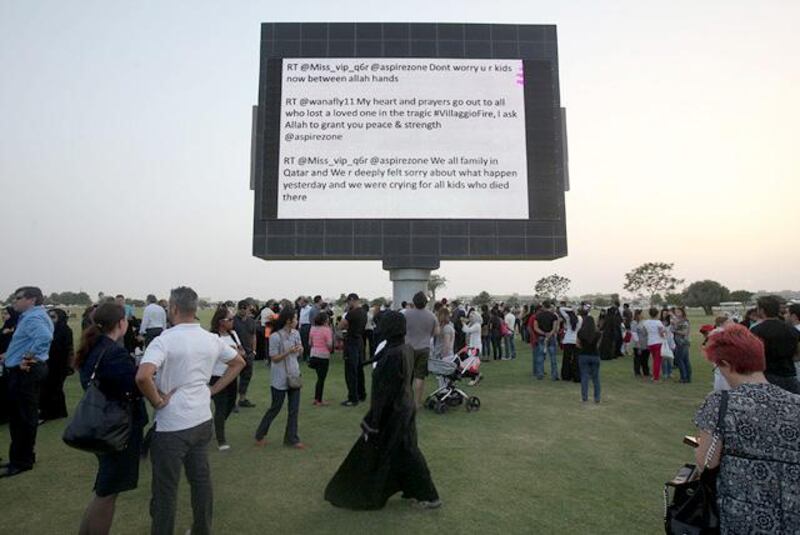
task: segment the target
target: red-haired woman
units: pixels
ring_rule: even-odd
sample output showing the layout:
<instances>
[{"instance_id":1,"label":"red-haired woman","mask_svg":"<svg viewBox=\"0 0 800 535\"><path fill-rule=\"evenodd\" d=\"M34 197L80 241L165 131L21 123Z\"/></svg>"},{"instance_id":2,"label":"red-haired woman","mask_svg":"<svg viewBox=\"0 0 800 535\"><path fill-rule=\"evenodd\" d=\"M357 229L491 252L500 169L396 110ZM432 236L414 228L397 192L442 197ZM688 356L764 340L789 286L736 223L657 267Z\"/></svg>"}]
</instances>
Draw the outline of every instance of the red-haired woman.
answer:
<instances>
[{"instance_id":1,"label":"red-haired woman","mask_svg":"<svg viewBox=\"0 0 800 535\"><path fill-rule=\"evenodd\" d=\"M722 392L710 393L695 417L695 422L700 431L696 453L698 465L703 465L708 451L712 449L708 468L720 467L717 483L721 533L800 533L800 509L798 499L800 493L800 397L767 382L764 375L765 361L763 343L744 326L731 325L709 336L705 350L706 358L716 366L730 385L722 437L718 432Z\"/></svg>"}]
</instances>

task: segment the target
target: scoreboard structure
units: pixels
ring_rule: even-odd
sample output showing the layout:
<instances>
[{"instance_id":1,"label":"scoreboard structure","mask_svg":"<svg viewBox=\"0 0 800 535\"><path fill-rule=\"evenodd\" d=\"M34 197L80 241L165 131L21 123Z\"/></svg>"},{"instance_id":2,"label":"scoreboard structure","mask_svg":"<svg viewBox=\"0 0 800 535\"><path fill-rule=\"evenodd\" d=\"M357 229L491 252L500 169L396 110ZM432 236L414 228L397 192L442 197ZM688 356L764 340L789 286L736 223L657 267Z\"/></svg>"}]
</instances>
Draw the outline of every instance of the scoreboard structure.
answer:
<instances>
[{"instance_id":1,"label":"scoreboard structure","mask_svg":"<svg viewBox=\"0 0 800 535\"><path fill-rule=\"evenodd\" d=\"M441 260L550 260L568 255L564 196L568 186L565 115L560 102L556 26L548 25L402 23L263 23L261 33L258 105L254 107L251 164L251 186L255 193L253 255L266 260L380 260L386 270L437 270Z\"/></svg>"}]
</instances>

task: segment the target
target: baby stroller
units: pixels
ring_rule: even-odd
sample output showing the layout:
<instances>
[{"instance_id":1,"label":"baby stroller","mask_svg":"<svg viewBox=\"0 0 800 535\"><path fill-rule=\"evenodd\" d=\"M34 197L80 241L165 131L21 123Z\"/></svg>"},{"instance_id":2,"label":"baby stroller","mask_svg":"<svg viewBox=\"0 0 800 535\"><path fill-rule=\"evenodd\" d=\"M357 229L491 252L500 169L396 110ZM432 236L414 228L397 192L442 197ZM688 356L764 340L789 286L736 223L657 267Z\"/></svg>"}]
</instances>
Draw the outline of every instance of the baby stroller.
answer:
<instances>
[{"instance_id":1,"label":"baby stroller","mask_svg":"<svg viewBox=\"0 0 800 535\"><path fill-rule=\"evenodd\" d=\"M449 408L465 404L466 410L470 412L479 410L481 405L480 399L476 396L470 396L456 386L457 382L464 378L473 378L472 384L477 385L481 377L479 370L481 360L475 355L471 355L465 347L459 354L448 359L428 359L428 371L440 379L440 387L427 397L424 406L438 414L445 414Z\"/></svg>"}]
</instances>

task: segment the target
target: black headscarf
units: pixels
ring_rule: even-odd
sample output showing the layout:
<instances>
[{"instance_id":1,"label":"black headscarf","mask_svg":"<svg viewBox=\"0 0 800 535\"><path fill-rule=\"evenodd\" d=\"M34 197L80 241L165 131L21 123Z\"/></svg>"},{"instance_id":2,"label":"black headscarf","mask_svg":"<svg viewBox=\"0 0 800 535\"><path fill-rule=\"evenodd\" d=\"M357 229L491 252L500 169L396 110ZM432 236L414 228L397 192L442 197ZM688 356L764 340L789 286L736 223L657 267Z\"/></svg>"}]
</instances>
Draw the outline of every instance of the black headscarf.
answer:
<instances>
[{"instance_id":1,"label":"black headscarf","mask_svg":"<svg viewBox=\"0 0 800 535\"><path fill-rule=\"evenodd\" d=\"M54 327L57 328L60 326L66 326L68 321L68 315L64 310L59 308L55 308L48 311L56 315L56 319L54 322Z\"/></svg>"},{"instance_id":2,"label":"black headscarf","mask_svg":"<svg viewBox=\"0 0 800 535\"><path fill-rule=\"evenodd\" d=\"M69 355L73 350L73 334L71 329L68 325L68 315L63 309L58 308L49 310L49 313L55 315L53 338L50 350L51 360L52 358L64 360L65 365Z\"/></svg>"},{"instance_id":3,"label":"black headscarf","mask_svg":"<svg viewBox=\"0 0 800 535\"><path fill-rule=\"evenodd\" d=\"M20 314L11 306L6 306L5 309L7 313L11 316L3 323L2 329L12 329L16 327Z\"/></svg>"},{"instance_id":4,"label":"black headscarf","mask_svg":"<svg viewBox=\"0 0 800 535\"><path fill-rule=\"evenodd\" d=\"M0 329L0 353L5 353L9 345L13 335L13 331L16 327L19 317L19 313L11 306L7 306L5 309L10 317L5 321ZM8 330L9 332L4 332Z\"/></svg>"},{"instance_id":5,"label":"black headscarf","mask_svg":"<svg viewBox=\"0 0 800 535\"><path fill-rule=\"evenodd\" d=\"M386 311L382 316L380 322L380 330L381 336L387 343L388 347L396 346L404 343L406 332L406 319L404 315L396 311Z\"/></svg>"}]
</instances>

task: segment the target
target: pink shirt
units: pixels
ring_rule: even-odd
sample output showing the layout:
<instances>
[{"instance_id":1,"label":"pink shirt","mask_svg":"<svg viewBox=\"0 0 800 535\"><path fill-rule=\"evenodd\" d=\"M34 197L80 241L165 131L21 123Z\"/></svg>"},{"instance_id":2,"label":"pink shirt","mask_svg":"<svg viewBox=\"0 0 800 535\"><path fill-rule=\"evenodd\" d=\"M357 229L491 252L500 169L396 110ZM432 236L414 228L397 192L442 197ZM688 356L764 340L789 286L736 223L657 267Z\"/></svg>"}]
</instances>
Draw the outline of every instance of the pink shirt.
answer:
<instances>
[{"instance_id":1,"label":"pink shirt","mask_svg":"<svg viewBox=\"0 0 800 535\"><path fill-rule=\"evenodd\" d=\"M330 358L330 352L333 346L333 334L331 328L327 326L312 326L309 333L310 353L311 357L326 358Z\"/></svg>"}]
</instances>

